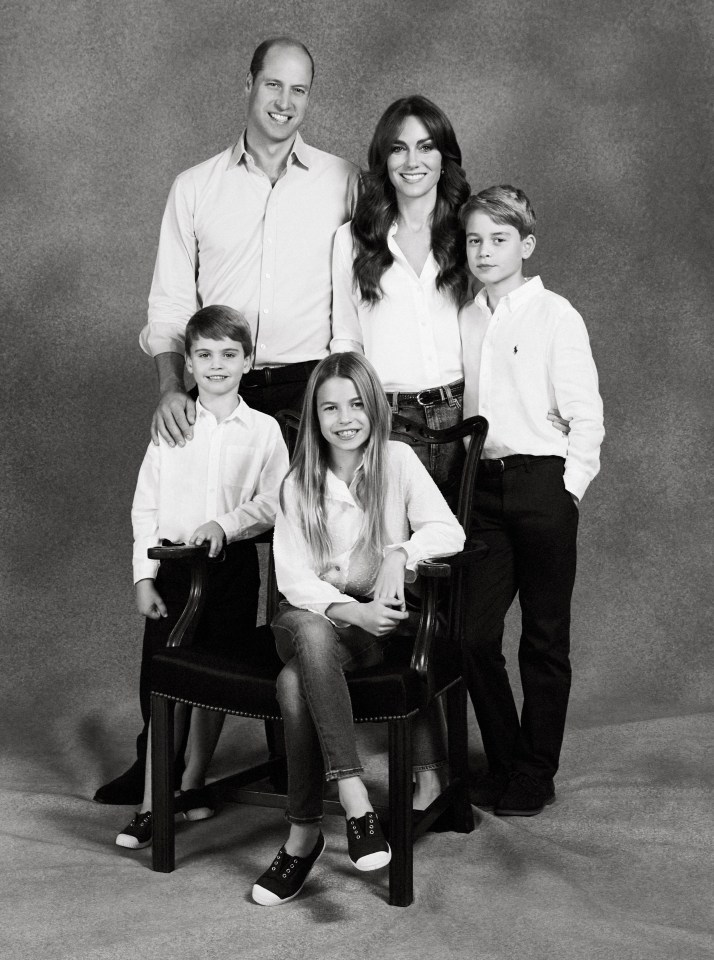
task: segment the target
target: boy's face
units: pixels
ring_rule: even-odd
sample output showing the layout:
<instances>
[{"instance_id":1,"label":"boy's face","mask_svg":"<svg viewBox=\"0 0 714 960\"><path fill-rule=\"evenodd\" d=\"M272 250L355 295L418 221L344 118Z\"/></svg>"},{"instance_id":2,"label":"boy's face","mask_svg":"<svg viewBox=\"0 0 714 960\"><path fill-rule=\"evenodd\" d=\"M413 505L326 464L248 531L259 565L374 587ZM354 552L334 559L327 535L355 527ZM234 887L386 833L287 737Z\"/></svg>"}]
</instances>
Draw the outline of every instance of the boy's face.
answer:
<instances>
[{"instance_id":1,"label":"boy's face","mask_svg":"<svg viewBox=\"0 0 714 960\"><path fill-rule=\"evenodd\" d=\"M192 345L189 353L186 357L186 365L189 372L194 376L200 396L215 397L236 394L243 374L250 369L251 358L246 356L241 342L228 339L214 340L199 337Z\"/></svg>"},{"instance_id":2,"label":"boy's face","mask_svg":"<svg viewBox=\"0 0 714 960\"><path fill-rule=\"evenodd\" d=\"M535 246L535 237L531 235L522 240L518 231L513 225L495 223L484 211L475 211L468 218L466 225L466 247L468 264L471 271L481 282L488 286L498 285L502 288L512 281L516 286L522 280L522 262L530 257Z\"/></svg>"}]
</instances>

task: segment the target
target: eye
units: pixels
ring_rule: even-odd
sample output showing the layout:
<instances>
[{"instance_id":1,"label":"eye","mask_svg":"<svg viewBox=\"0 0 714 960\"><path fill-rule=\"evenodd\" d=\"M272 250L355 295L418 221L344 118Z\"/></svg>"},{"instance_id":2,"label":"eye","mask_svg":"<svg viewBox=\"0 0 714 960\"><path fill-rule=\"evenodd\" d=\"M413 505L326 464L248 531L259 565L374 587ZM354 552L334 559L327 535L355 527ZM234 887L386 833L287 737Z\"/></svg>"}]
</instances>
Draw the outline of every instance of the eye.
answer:
<instances>
[{"instance_id":1,"label":"eye","mask_svg":"<svg viewBox=\"0 0 714 960\"><path fill-rule=\"evenodd\" d=\"M390 149L390 153L394 154L402 152L406 149L403 144L393 144Z\"/></svg>"},{"instance_id":2,"label":"eye","mask_svg":"<svg viewBox=\"0 0 714 960\"><path fill-rule=\"evenodd\" d=\"M433 142L429 141L428 142L421 144L419 148L422 152L429 152L435 149Z\"/></svg>"},{"instance_id":3,"label":"eye","mask_svg":"<svg viewBox=\"0 0 714 960\"><path fill-rule=\"evenodd\" d=\"M277 87L280 85L275 81L266 81L266 86L271 87Z\"/></svg>"},{"instance_id":4,"label":"eye","mask_svg":"<svg viewBox=\"0 0 714 960\"><path fill-rule=\"evenodd\" d=\"M354 408L361 409L364 407L363 401L361 399L353 401L352 405Z\"/></svg>"},{"instance_id":5,"label":"eye","mask_svg":"<svg viewBox=\"0 0 714 960\"><path fill-rule=\"evenodd\" d=\"M307 91L305 88L299 87L295 87L297 88L293 88L295 93L302 96L306 95Z\"/></svg>"}]
</instances>

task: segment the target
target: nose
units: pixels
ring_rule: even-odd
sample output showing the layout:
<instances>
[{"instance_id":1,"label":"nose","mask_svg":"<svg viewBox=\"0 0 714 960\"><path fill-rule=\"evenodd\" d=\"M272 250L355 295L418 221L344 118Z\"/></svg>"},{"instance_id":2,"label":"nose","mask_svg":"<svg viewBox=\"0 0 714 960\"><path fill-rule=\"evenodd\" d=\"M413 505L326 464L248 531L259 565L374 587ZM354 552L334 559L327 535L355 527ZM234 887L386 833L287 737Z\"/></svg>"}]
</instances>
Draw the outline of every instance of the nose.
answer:
<instances>
[{"instance_id":1,"label":"nose","mask_svg":"<svg viewBox=\"0 0 714 960\"><path fill-rule=\"evenodd\" d=\"M415 167L419 165L419 158L415 147L409 149L407 157L407 161L406 165L410 168Z\"/></svg>"},{"instance_id":2,"label":"nose","mask_svg":"<svg viewBox=\"0 0 714 960\"><path fill-rule=\"evenodd\" d=\"M290 106L290 90L287 88L282 88L276 98L276 105L280 111L287 111Z\"/></svg>"}]
</instances>

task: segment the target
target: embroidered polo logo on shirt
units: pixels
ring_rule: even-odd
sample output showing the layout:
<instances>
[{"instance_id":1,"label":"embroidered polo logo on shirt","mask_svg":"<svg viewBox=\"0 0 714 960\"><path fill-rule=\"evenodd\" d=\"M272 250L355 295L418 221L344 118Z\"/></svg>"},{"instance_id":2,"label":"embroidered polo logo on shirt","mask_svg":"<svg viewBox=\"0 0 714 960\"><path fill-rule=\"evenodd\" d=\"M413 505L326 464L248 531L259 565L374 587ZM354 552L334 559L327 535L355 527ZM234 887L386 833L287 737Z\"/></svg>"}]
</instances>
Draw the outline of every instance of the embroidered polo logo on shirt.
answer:
<instances>
[{"instance_id":1,"label":"embroidered polo logo on shirt","mask_svg":"<svg viewBox=\"0 0 714 960\"><path fill-rule=\"evenodd\" d=\"M518 346L516 344L513 349L513 353L516 354L517 354L518 350Z\"/></svg>"}]
</instances>

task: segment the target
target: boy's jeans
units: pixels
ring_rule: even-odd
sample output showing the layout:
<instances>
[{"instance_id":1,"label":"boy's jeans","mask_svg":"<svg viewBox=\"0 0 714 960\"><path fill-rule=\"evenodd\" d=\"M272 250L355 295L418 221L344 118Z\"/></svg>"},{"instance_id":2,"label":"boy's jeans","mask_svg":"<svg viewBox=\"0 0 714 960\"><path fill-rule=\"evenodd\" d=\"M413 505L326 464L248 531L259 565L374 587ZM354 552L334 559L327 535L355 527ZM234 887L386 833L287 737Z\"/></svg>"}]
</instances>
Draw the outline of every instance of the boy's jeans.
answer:
<instances>
[{"instance_id":1,"label":"boy's jeans","mask_svg":"<svg viewBox=\"0 0 714 960\"><path fill-rule=\"evenodd\" d=\"M290 822L303 823L318 822L322 817L322 781L340 779L362 774L363 768L357 752L351 703L344 673L357 668L376 665L382 661L385 642L356 627L338 628L326 618L283 601L272 623L278 654L286 665L278 677L277 694L284 722L288 769L288 802L286 817ZM441 714L436 709L413 720L414 770L432 769L444 765L446 755Z\"/></svg>"}]
</instances>

